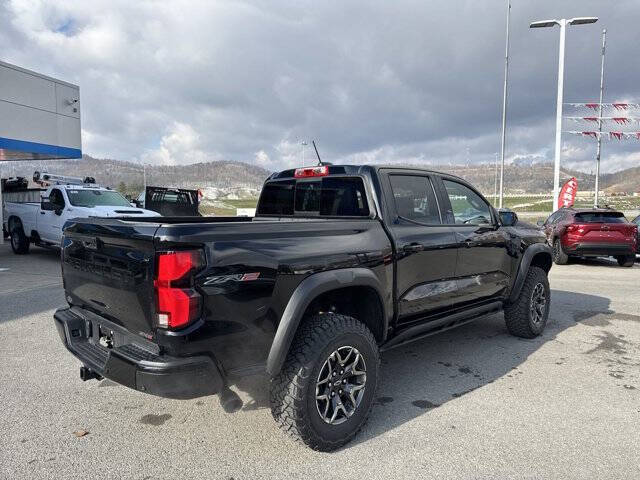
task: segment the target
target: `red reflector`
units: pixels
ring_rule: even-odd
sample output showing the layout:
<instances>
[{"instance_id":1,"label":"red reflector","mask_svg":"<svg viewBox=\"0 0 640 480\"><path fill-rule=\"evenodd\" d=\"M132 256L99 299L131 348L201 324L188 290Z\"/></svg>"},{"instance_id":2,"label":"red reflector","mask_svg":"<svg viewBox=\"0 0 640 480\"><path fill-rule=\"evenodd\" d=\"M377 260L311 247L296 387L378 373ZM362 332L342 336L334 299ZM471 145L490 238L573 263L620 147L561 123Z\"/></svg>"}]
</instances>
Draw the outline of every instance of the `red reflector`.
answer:
<instances>
[{"instance_id":1,"label":"red reflector","mask_svg":"<svg viewBox=\"0 0 640 480\"><path fill-rule=\"evenodd\" d=\"M157 258L157 264L155 286L157 298L157 313L158 325L162 327L177 328L185 325L199 316L201 297L191 286L189 276L203 265L202 251L196 250L190 251L159 252Z\"/></svg>"},{"instance_id":2,"label":"red reflector","mask_svg":"<svg viewBox=\"0 0 640 480\"><path fill-rule=\"evenodd\" d=\"M307 167L296 169L294 173L295 178L320 177L326 176L329 174L329 170L328 166L318 166L314 167Z\"/></svg>"}]
</instances>

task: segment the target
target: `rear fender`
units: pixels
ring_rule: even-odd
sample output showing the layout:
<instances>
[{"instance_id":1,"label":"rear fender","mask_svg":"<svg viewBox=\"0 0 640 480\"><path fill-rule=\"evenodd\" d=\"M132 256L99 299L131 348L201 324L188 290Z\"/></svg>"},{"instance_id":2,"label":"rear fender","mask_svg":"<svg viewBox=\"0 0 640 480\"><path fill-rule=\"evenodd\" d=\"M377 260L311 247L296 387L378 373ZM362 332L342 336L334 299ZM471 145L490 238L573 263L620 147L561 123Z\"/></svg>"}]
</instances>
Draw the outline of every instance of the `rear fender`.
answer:
<instances>
[{"instance_id":1,"label":"rear fender","mask_svg":"<svg viewBox=\"0 0 640 480\"><path fill-rule=\"evenodd\" d=\"M364 286L373 288L377 292L383 307L383 315L384 319L383 332L387 331L389 319L393 307L385 304L383 290L379 280L371 270L364 268L352 268L327 271L314 274L303 280L293 293L286 307L279 324L268 356L266 370L269 375L274 376L280 372L299 325L307 308L313 300L323 293L342 288Z\"/></svg>"}]
</instances>

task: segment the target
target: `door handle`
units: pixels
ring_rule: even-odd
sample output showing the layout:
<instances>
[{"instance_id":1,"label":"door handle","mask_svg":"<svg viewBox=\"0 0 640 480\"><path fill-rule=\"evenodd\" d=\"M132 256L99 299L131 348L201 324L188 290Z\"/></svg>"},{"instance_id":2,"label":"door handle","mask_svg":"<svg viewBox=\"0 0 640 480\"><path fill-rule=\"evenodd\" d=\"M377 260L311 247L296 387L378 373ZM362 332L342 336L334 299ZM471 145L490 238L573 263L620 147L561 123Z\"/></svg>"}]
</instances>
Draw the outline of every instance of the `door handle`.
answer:
<instances>
[{"instance_id":1,"label":"door handle","mask_svg":"<svg viewBox=\"0 0 640 480\"><path fill-rule=\"evenodd\" d=\"M403 251L409 253L423 251L425 247L421 244L415 243L411 243L413 244L407 244L403 246Z\"/></svg>"},{"instance_id":2,"label":"door handle","mask_svg":"<svg viewBox=\"0 0 640 480\"><path fill-rule=\"evenodd\" d=\"M41 216L42 215L45 215L45 212L44 211L40 211Z\"/></svg>"}]
</instances>

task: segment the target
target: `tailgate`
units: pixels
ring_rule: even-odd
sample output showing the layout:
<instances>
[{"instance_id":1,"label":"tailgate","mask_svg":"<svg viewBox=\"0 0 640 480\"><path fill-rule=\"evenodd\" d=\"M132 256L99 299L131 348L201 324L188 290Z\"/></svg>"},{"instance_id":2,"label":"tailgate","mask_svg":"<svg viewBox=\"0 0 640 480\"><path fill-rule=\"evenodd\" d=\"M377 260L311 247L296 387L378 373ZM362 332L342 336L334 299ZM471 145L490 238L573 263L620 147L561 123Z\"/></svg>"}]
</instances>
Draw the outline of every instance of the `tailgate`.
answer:
<instances>
[{"instance_id":1,"label":"tailgate","mask_svg":"<svg viewBox=\"0 0 640 480\"><path fill-rule=\"evenodd\" d=\"M62 245L62 269L65 292L70 303L95 312L134 333L141 333L147 335L152 331L155 305L154 298L154 234L160 224L97 218L89 220L77 220L65 229Z\"/></svg>"},{"instance_id":2,"label":"tailgate","mask_svg":"<svg viewBox=\"0 0 640 480\"><path fill-rule=\"evenodd\" d=\"M578 232L582 237L581 241L592 243L633 243L636 234L635 225L627 222L622 213L618 212L584 212L576 214L575 219L576 224L574 224L572 229Z\"/></svg>"},{"instance_id":3,"label":"tailgate","mask_svg":"<svg viewBox=\"0 0 640 480\"><path fill-rule=\"evenodd\" d=\"M583 236L584 242L603 242L607 243L611 242L616 243L628 243L631 235L631 230L628 225L620 224L609 224L604 223L600 224L589 224L584 226L585 233Z\"/></svg>"}]
</instances>

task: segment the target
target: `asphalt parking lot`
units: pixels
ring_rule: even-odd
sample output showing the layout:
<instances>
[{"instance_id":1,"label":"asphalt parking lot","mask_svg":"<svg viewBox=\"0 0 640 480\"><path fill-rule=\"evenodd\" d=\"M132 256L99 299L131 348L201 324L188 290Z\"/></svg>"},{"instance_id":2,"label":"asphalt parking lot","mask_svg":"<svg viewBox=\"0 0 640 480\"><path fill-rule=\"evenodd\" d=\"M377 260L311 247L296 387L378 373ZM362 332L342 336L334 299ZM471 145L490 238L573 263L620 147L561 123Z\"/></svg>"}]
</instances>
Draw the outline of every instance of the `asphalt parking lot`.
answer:
<instances>
[{"instance_id":1,"label":"asphalt parking lot","mask_svg":"<svg viewBox=\"0 0 640 480\"><path fill-rule=\"evenodd\" d=\"M8 245L0 246L0 402L2 406L0 472L1 478L202 478L225 479L286 478L577 478L639 478L640 425L640 264L625 269L605 260L585 261L551 269L552 304L550 322L543 337L531 341L509 336L499 315L385 353L377 401L368 424L353 443L332 454L317 453L292 442L277 429L269 413L266 380L257 376L234 387L245 403L238 413L224 414L215 396L189 401L164 400L133 391L106 380L83 382L78 377L79 362L62 347L51 318L55 308L64 305L58 254L34 247L28 257L13 256ZM80 438L73 433L79 431L89 432Z\"/></svg>"}]
</instances>

